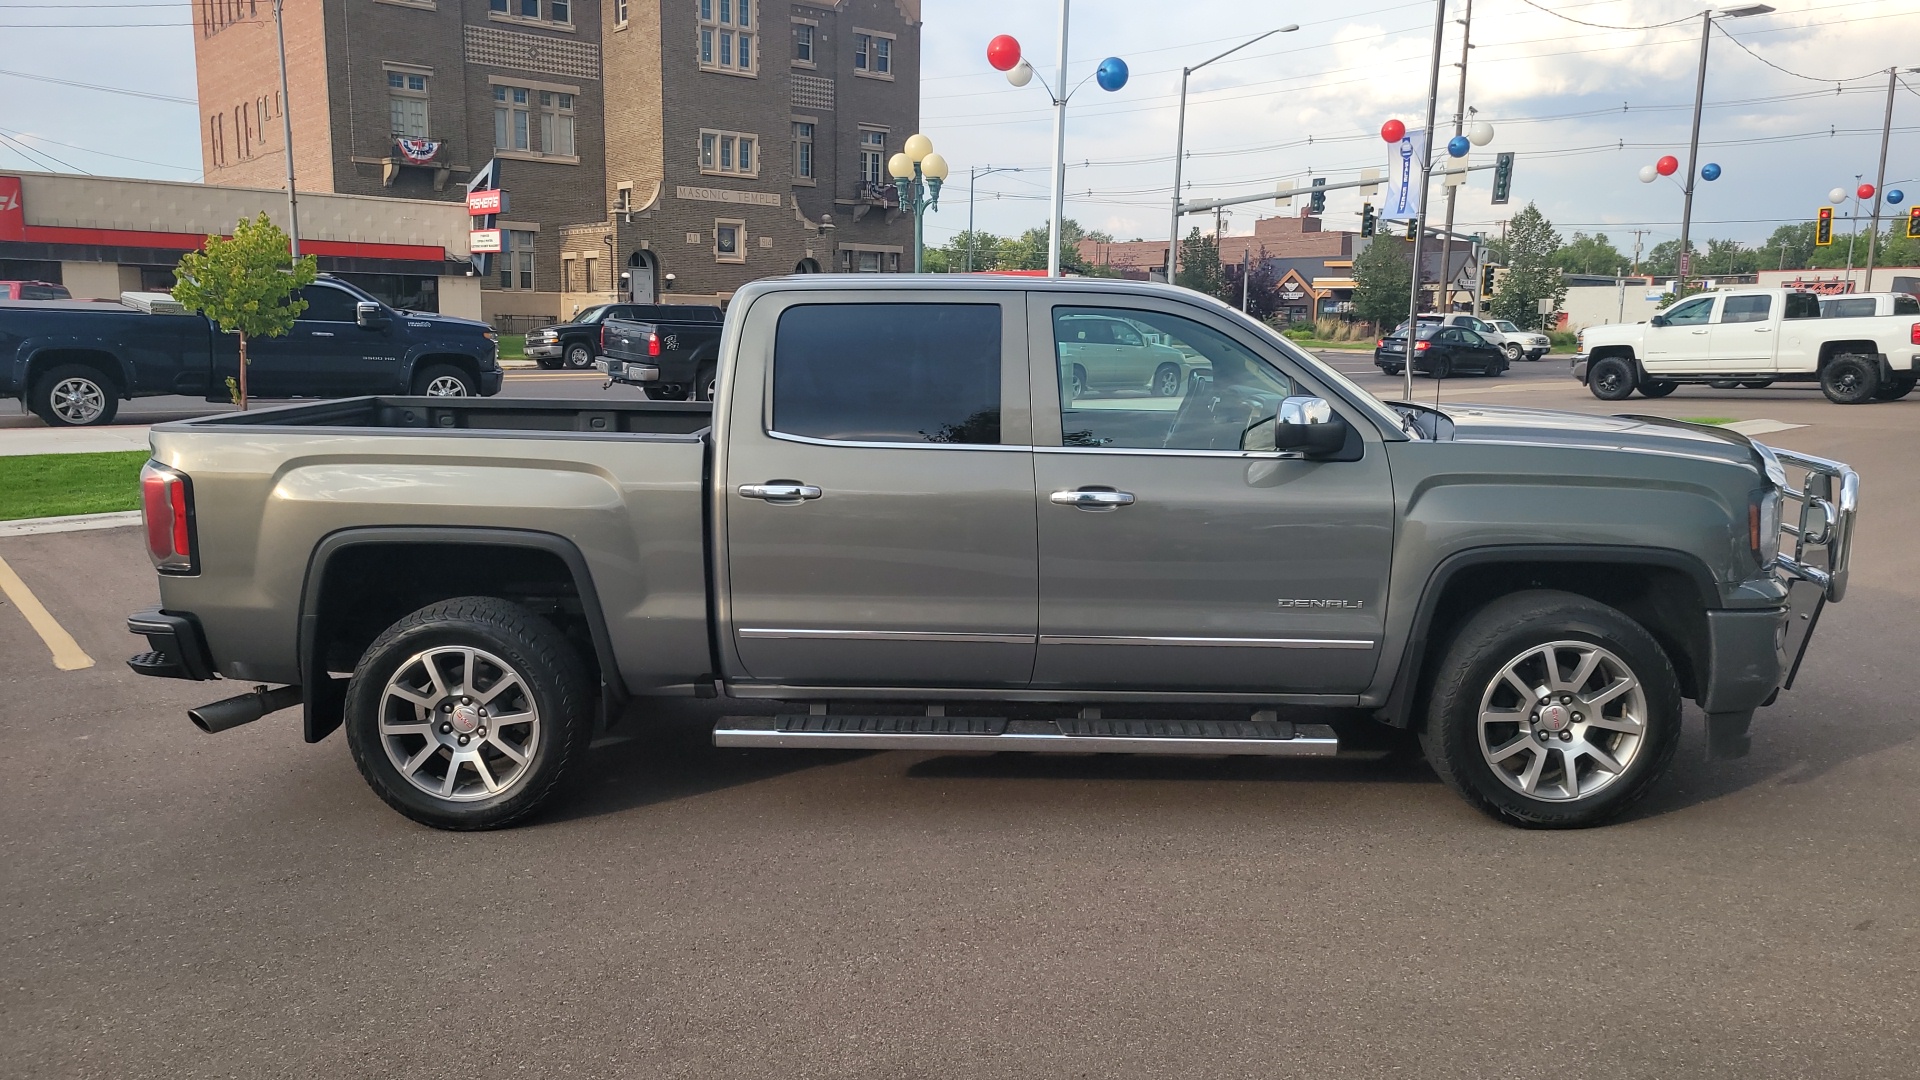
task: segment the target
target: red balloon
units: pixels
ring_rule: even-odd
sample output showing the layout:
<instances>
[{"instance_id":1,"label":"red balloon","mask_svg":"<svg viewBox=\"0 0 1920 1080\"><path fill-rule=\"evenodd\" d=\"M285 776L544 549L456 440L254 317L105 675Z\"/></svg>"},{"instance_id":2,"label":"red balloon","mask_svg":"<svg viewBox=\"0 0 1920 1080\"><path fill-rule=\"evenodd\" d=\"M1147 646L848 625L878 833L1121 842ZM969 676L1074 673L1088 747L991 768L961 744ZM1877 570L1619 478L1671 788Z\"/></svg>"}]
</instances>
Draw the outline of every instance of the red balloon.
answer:
<instances>
[{"instance_id":1,"label":"red balloon","mask_svg":"<svg viewBox=\"0 0 1920 1080\"><path fill-rule=\"evenodd\" d=\"M1857 197L1861 200L1871 199L1875 193L1875 187L1871 184L1861 184L1858 188L1856 192Z\"/></svg>"},{"instance_id":2,"label":"red balloon","mask_svg":"<svg viewBox=\"0 0 1920 1080\"><path fill-rule=\"evenodd\" d=\"M1388 120L1382 127L1380 133L1383 140L1388 143L1398 143L1406 136L1406 125L1398 119Z\"/></svg>"},{"instance_id":3,"label":"red balloon","mask_svg":"<svg viewBox=\"0 0 1920 1080\"><path fill-rule=\"evenodd\" d=\"M987 49L987 58L991 66L997 70L1008 71L1017 65L1021 58L1021 48L1017 40L1010 35L995 36L989 43Z\"/></svg>"},{"instance_id":4,"label":"red balloon","mask_svg":"<svg viewBox=\"0 0 1920 1080\"><path fill-rule=\"evenodd\" d=\"M1656 169L1659 174L1665 176L1671 176L1677 171L1679 163L1674 156L1668 155L1660 158L1656 163Z\"/></svg>"}]
</instances>

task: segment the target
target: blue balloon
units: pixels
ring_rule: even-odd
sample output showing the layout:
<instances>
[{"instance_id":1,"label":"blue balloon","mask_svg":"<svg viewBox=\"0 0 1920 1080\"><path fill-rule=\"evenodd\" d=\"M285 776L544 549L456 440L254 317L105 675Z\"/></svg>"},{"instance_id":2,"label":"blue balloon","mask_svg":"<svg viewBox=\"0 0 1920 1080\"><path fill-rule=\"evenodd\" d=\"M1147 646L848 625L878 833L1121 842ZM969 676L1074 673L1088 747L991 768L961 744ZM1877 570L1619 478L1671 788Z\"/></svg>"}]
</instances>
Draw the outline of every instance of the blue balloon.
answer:
<instances>
[{"instance_id":1,"label":"blue balloon","mask_svg":"<svg viewBox=\"0 0 1920 1080\"><path fill-rule=\"evenodd\" d=\"M1886 201L1890 204L1898 204L1904 201L1905 196L1903 191L1899 189L1890 189L1885 194Z\"/></svg>"},{"instance_id":2,"label":"blue balloon","mask_svg":"<svg viewBox=\"0 0 1920 1080\"><path fill-rule=\"evenodd\" d=\"M1454 158L1463 158L1470 152L1471 142L1465 135L1456 135L1447 143L1447 153Z\"/></svg>"},{"instance_id":3,"label":"blue balloon","mask_svg":"<svg viewBox=\"0 0 1920 1080\"><path fill-rule=\"evenodd\" d=\"M1116 91L1125 86L1129 77L1129 70L1125 61L1117 57L1109 57L1101 62L1097 70L1096 80L1102 89L1109 92Z\"/></svg>"},{"instance_id":4,"label":"blue balloon","mask_svg":"<svg viewBox=\"0 0 1920 1080\"><path fill-rule=\"evenodd\" d=\"M1722 173L1721 167L1716 163L1711 162L1702 166L1700 172L1701 178L1707 181L1713 181L1718 179Z\"/></svg>"}]
</instances>

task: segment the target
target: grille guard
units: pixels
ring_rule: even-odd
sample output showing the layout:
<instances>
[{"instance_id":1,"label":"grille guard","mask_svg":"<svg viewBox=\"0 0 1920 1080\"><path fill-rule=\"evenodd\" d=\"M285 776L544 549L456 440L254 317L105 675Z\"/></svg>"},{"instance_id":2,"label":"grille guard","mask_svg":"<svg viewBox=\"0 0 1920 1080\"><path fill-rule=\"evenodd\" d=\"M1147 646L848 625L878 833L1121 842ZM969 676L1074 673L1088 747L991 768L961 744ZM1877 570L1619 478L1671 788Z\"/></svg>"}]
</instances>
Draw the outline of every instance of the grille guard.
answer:
<instances>
[{"instance_id":1,"label":"grille guard","mask_svg":"<svg viewBox=\"0 0 1920 1080\"><path fill-rule=\"evenodd\" d=\"M1756 447L1782 467L1776 481L1783 499L1798 503L1798 515L1789 515L1783 505L1781 517L1782 548L1775 561L1776 568L1791 578L1808 581L1820 587L1827 602L1841 602L1846 592L1854 520L1857 510L1859 487L1858 473L1843 463L1755 443ZM1799 469L1803 474L1796 486L1786 469Z\"/></svg>"}]
</instances>

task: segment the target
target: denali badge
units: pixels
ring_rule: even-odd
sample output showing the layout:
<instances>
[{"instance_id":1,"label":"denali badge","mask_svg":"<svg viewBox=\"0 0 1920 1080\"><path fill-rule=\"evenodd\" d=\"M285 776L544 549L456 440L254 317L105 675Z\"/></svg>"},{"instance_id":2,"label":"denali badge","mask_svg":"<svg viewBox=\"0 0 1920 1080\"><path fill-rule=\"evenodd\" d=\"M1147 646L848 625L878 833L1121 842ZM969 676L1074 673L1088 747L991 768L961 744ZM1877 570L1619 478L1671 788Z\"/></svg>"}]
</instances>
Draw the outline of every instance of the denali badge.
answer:
<instances>
[{"instance_id":1,"label":"denali badge","mask_svg":"<svg viewBox=\"0 0 1920 1080\"><path fill-rule=\"evenodd\" d=\"M1278 607L1284 609L1339 609L1356 610L1364 607L1364 601L1337 599L1282 599L1277 600Z\"/></svg>"}]
</instances>

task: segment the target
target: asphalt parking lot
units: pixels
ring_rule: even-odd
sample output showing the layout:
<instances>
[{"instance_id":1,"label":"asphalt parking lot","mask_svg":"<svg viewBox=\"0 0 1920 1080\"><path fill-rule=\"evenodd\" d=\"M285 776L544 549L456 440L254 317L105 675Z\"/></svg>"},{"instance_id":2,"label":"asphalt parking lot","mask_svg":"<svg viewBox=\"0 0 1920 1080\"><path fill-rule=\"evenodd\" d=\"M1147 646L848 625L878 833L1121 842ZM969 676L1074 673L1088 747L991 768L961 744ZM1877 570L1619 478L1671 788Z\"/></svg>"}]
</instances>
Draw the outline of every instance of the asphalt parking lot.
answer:
<instances>
[{"instance_id":1,"label":"asphalt parking lot","mask_svg":"<svg viewBox=\"0 0 1920 1080\"><path fill-rule=\"evenodd\" d=\"M1317 762L779 752L713 749L695 705L637 712L592 758L575 795L529 826L488 835L434 833L392 813L360 781L340 736L306 746L294 711L213 737L192 729L183 711L232 690L134 677L124 616L153 602L154 586L137 529L0 537L0 558L91 663L65 668L13 599L0 608L0 732L8 774L0 786L0 1076L633 1077L1913 1077L1920 1029L1920 758L1907 674L1920 636L1920 400L1840 409L1811 388L1726 392L1687 387L1660 401L1596 402L1553 360L1439 385L1443 400L1777 422L1766 441L1851 462L1864 480L1850 596L1824 616L1798 685L1756 719L1751 757L1708 764L1696 712L1672 775L1625 823L1577 833L1522 833L1481 818L1413 759L1364 757ZM509 393L597 395L598 379L527 373L509 379ZM1397 388L1359 353L1332 360L1383 397Z\"/></svg>"}]
</instances>

